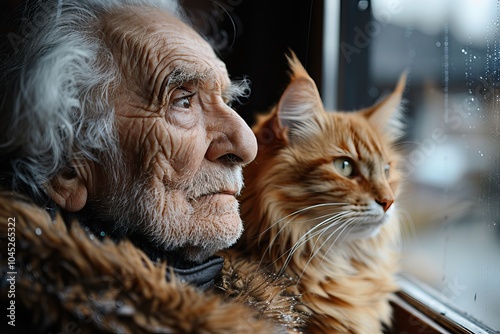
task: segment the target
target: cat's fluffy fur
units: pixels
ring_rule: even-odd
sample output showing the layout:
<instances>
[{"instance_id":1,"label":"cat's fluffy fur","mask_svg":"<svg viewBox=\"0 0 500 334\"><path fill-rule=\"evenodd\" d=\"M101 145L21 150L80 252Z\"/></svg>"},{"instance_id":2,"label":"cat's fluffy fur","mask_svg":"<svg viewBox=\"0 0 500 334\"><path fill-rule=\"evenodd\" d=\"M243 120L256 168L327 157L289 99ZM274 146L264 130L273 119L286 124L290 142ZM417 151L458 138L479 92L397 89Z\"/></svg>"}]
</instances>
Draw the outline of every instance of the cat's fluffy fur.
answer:
<instances>
[{"instance_id":1,"label":"cat's fluffy fur","mask_svg":"<svg viewBox=\"0 0 500 334\"><path fill-rule=\"evenodd\" d=\"M400 122L400 104L405 81L404 75L391 95L373 107L355 112L325 112L317 88L296 57L292 55L289 60L292 74L290 83L279 102L268 115L261 117L254 129L260 147L256 160L244 169L246 187L241 196L241 212L246 231L237 246L239 252L277 273L283 273L298 281L294 293L301 294L302 311L310 315L308 333L379 333L391 323L390 295L397 289L394 277L398 265L396 245L400 231L391 206L397 193L400 177L398 170L398 154L393 145L403 131Z\"/></svg>"}]
</instances>

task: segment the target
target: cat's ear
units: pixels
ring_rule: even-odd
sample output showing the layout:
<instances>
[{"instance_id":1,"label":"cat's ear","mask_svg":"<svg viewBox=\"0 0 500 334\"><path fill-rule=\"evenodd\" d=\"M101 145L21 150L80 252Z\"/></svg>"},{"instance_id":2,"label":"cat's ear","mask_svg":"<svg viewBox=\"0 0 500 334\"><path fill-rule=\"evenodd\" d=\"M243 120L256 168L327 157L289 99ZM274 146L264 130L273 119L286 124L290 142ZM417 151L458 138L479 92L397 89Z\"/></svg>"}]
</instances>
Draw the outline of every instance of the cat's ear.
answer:
<instances>
[{"instance_id":1,"label":"cat's ear","mask_svg":"<svg viewBox=\"0 0 500 334\"><path fill-rule=\"evenodd\" d=\"M380 130L394 140L400 138L404 132L404 125L402 121L403 114L402 103L402 97L406 83L407 77L407 73L405 70L401 75L394 91L388 96L373 106L363 111L362 111L364 115L372 125L374 127Z\"/></svg>"},{"instance_id":2,"label":"cat's ear","mask_svg":"<svg viewBox=\"0 0 500 334\"><path fill-rule=\"evenodd\" d=\"M293 52L288 58L289 65L291 69L291 81L285 91L282 95L275 111L275 120L274 125L276 133L286 133L289 139L300 138L304 139L319 131L319 126L318 115L324 112L321 98L315 83L309 75Z\"/></svg>"}]
</instances>

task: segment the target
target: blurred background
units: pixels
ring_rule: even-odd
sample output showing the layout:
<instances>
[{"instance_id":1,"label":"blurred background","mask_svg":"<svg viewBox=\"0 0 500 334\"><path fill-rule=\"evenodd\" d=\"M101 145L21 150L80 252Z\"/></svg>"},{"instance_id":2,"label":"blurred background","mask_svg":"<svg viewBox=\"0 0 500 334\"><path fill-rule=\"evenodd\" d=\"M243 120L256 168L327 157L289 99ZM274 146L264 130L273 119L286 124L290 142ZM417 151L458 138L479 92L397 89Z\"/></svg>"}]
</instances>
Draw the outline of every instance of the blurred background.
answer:
<instances>
[{"instance_id":1,"label":"blurred background","mask_svg":"<svg viewBox=\"0 0 500 334\"><path fill-rule=\"evenodd\" d=\"M373 86L382 87L398 74L397 66L408 66L410 72L408 106L411 110L409 138L404 143L408 186L401 205L407 225L403 270L434 288L444 300L493 328L500 329L500 92L500 37L499 33L500 2L491 0L429 1L412 1L372 0L372 10L374 21L388 24L373 40L370 61L370 70ZM393 3L399 3L391 16L387 15Z\"/></svg>"}]
</instances>

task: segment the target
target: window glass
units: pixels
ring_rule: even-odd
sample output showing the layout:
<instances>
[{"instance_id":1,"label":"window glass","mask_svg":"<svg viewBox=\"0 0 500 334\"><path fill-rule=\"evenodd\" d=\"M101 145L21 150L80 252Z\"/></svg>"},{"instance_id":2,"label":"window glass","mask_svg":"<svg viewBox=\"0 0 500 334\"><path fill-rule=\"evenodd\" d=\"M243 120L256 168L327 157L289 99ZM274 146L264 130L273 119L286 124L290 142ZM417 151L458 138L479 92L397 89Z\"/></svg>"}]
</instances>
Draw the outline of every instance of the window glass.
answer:
<instances>
[{"instance_id":1,"label":"window glass","mask_svg":"<svg viewBox=\"0 0 500 334\"><path fill-rule=\"evenodd\" d=\"M408 181L399 206L401 222L405 231L403 270L416 277L436 290L443 300L494 328L500 329L500 77L500 2L493 0L436 1L432 0L371 0L373 20L360 30L360 39L369 39L370 52L371 86L367 94L376 98L391 90L404 67L408 69L408 85L406 90L408 135L403 141L405 163L403 170Z\"/></svg>"}]
</instances>

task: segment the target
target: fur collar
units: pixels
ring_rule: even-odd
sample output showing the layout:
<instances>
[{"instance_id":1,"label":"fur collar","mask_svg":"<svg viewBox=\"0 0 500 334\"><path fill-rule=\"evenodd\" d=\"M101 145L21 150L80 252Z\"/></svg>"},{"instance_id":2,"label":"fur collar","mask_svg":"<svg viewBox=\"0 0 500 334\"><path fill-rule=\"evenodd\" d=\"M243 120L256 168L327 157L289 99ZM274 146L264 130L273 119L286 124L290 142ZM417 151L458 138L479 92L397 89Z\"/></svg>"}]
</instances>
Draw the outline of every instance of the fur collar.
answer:
<instances>
[{"instance_id":1,"label":"fur collar","mask_svg":"<svg viewBox=\"0 0 500 334\"><path fill-rule=\"evenodd\" d=\"M15 272L16 282L15 289L16 327L27 324L18 322L24 317L28 319L27 325L31 332L67 332L69 327L81 333L110 332L127 333L157 332L180 333L270 333L294 332L302 328L305 315L296 312L295 297L287 295L290 282L283 278L278 278L258 270L258 265L239 259L227 259L213 291L202 292L194 287L183 283L174 274L169 282L166 278L167 264L155 264L140 250L126 240L116 243L107 238L101 240L88 233L77 224L65 221L58 214L55 220L45 211L24 198L11 192L0 192L0 244L7 248L11 232L15 230L15 261L11 264L8 256L1 256L0 267L4 275L1 294L2 303L8 302L8 272Z\"/></svg>"}]
</instances>

